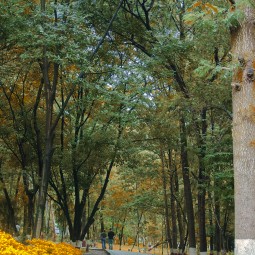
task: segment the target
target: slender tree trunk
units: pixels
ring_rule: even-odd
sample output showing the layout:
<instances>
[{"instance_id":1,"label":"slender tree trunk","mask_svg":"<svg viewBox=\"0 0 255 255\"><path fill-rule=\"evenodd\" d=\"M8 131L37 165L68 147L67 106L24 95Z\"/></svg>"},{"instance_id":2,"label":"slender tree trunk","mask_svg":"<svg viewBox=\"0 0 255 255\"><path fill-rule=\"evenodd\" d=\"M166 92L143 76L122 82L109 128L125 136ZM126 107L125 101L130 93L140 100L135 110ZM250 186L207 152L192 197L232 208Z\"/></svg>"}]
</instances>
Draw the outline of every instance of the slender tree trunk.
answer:
<instances>
[{"instance_id":1,"label":"slender tree trunk","mask_svg":"<svg viewBox=\"0 0 255 255\"><path fill-rule=\"evenodd\" d=\"M38 199L36 218L36 222L34 230L33 237L39 238L40 237L43 225L44 212L45 208L46 198L48 186L48 182L50 174L51 161L52 149L51 131L52 111L53 109L51 104L52 96L51 87L50 83L48 69L49 71L49 64L48 59L46 55L47 51L46 46L43 46L43 56L42 61L40 64L43 78L45 94L46 104L46 116L45 121L46 125L45 136L45 147L42 174L40 182L39 194ZM41 8L41 12L44 13L46 9L46 4L45 0L40 0Z\"/></svg>"},{"instance_id":2,"label":"slender tree trunk","mask_svg":"<svg viewBox=\"0 0 255 255\"><path fill-rule=\"evenodd\" d=\"M171 209L171 213L172 231L172 251L173 255L176 255L178 252L177 235L177 224L176 211L176 207L175 198L174 196L172 186L171 188L170 200ZM170 184L173 185L173 184L174 183Z\"/></svg>"},{"instance_id":3,"label":"slender tree trunk","mask_svg":"<svg viewBox=\"0 0 255 255\"><path fill-rule=\"evenodd\" d=\"M214 211L215 217L215 225L214 242L216 254L219 255L221 250L221 228L220 224L221 224L220 205L220 201L217 201L217 196L214 198L216 199L215 204L215 213ZM214 184L217 185L217 183Z\"/></svg>"},{"instance_id":4,"label":"slender tree trunk","mask_svg":"<svg viewBox=\"0 0 255 255\"><path fill-rule=\"evenodd\" d=\"M213 221L213 212L210 206L209 209L209 218L210 234L209 249L210 253L208 254L213 255L214 245L214 239L213 226L214 228Z\"/></svg>"},{"instance_id":5,"label":"slender tree trunk","mask_svg":"<svg viewBox=\"0 0 255 255\"><path fill-rule=\"evenodd\" d=\"M244 10L244 18L239 27L234 30L232 34L232 52L235 60L240 59L240 65L234 74L232 86L233 88L232 94L233 104L233 134L234 166L235 192L235 255L251 255L255 254L255 219L254 215L255 209L255 187L254 183L255 177L255 148L254 144L255 136L255 128L254 115L255 103L254 92L255 86L254 82L255 52L255 28L254 24L255 14L254 8L247 6L248 2ZM242 2L240 0L236 2Z\"/></svg>"},{"instance_id":6,"label":"slender tree trunk","mask_svg":"<svg viewBox=\"0 0 255 255\"><path fill-rule=\"evenodd\" d=\"M124 220L122 222L121 230L119 236L119 250L121 250L122 242L125 244L123 239L123 235L125 226L126 219L126 215L125 213Z\"/></svg>"},{"instance_id":7,"label":"slender tree trunk","mask_svg":"<svg viewBox=\"0 0 255 255\"><path fill-rule=\"evenodd\" d=\"M164 197L165 215L166 235L166 237L167 243L170 249L171 253L172 253L172 244L171 235L170 224L170 220L168 204L167 188L166 179L165 160L164 152L162 148L160 148L161 166L162 172L163 190Z\"/></svg>"},{"instance_id":8,"label":"slender tree trunk","mask_svg":"<svg viewBox=\"0 0 255 255\"><path fill-rule=\"evenodd\" d=\"M51 172L51 161L53 153L54 127L53 129L52 123L53 109L53 105L55 97L56 86L56 82L53 82L53 88L51 88L48 71L49 65L48 61L46 57L44 57L43 65L41 64L45 87L46 109L46 114L45 121L46 125L45 144L44 156L42 172L39 191L38 202L37 206L36 223L34 233L34 237L39 238L42 230L45 206L48 187L49 180ZM58 70L58 66L54 66L54 70L57 74ZM44 54L46 54L46 50L44 48ZM57 76L55 79L57 80Z\"/></svg>"},{"instance_id":9,"label":"slender tree trunk","mask_svg":"<svg viewBox=\"0 0 255 255\"><path fill-rule=\"evenodd\" d=\"M206 213L205 215L206 209L205 203L206 191L206 187L207 177L205 171L204 159L205 157L206 143L205 141L207 129L206 116L206 112L207 112L206 108L203 108L201 114L201 132L199 126L197 126L198 145L200 152L199 150L198 161L199 166L198 177L198 219L199 229L200 251L200 255L206 255L207 253L206 229Z\"/></svg>"},{"instance_id":10,"label":"slender tree trunk","mask_svg":"<svg viewBox=\"0 0 255 255\"><path fill-rule=\"evenodd\" d=\"M43 171L39 192L37 208L36 223L35 228L34 237L38 238L40 237L43 225L44 215L45 206L47 195L48 185L50 174L51 163L52 145L52 140L51 142L47 139L48 140L46 149L46 153L44 162Z\"/></svg>"},{"instance_id":11,"label":"slender tree trunk","mask_svg":"<svg viewBox=\"0 0 255 255\"><path fill-rule=\"evenodd\" d=\"M176 207L175 186L175 181L176 169L172 159L172 152L173 151L169 150L168 155L169 166L170 176L170 202L171 214L172 232L172 251L173 255L175 255L178 253L177 234L177 226Z\"/></svg>"},{"instance_id":12,"label":"slender tree trunk","mask_svg":"<svg viewBox=\"0 0 255 255\"><path fill-rule=\"evenodd\" d=\"M185 249L185 239L184 234L185 230L183 222L186 218L183 215L182 209L180 204L178 203L176 207L177 219L178 223L179 235L179 251L184 251ZM175 190L175 194L179 194L179 184L177 171L176 166L175 164L175 172L176 174L174 176Z\"/></svg>"},{"instance_id":13,"label":"slender tree trunk","mask_svg":"<svg viewBox=\"0 0 255 255\"><path fill-rule=\"evenodd\" d=\"M225 211L224 216L223 228L221 229L221 233L222 249L225 253L228 248L228 243L227 245L228 240L227 236L226 236L228 224L229 222L229 208L230 210L229 206L227 206Z\"/></svg>"},{"instance_id":14,"label":"slender tree trunk","mask_svg":"<svg viewBox=\"0 0 255 255\"><path fill-rule=\"evenodd\" d=\"M140 215L139 216L139 212L137 209L137 221L138 219L137 224L137 229L135 239L133 245L131 249L131 253L133 249L136 243L137 243L138 248L139 250L139 235L140 227L143 215L143 213L142 211Z\"/></svg>"},{"instance_id":15,"label":"slender tree trunk","mask_svg":"<svg viewBox=\"0 0 255 255\"><path fill-rule=\"evenodd\" d=\"M187 138L186 127L185 122L183 117L182 116L180 120L181 144L181 158L182 170L183 176L184 188L185 206L187 215L188 223L189 245L189 254L192 255L196 255L196 244L195 227L194 212L193 205L193 201L191 187L189 175L189 165L188 161L187 144Z\"/></svg>"}]
</instances>

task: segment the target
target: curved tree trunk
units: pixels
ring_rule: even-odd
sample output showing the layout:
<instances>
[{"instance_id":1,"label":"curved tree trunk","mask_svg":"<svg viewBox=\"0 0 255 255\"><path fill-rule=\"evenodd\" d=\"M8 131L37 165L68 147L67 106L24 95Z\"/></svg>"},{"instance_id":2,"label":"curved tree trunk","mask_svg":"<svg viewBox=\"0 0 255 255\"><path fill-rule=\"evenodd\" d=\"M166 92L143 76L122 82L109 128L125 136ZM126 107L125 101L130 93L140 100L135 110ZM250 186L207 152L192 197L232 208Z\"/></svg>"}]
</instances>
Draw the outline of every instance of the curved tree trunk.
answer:
<instances>
[{"instance_id":1,"label":"curved tree trunk","mask_svg":"<svg viewBox=\"0 0 255 255\"><path fill-rule=\"evenodd\" d=\"M255 209L255 187L254 183L255 177L255 148L254 144L255 138L255 122L254 118L255 102L254 93L255 85L254 81L255 53L255 28L254 24L255 12L254 8L246 6L244 12L245 17L240 26L233 31L232 36L232 51L235 60L239 59L240 64L234 75L232 85L233 89L232 93L233 103L233 134L234 166L235 190L235 255L250 255L255 254L255 219L254 215Z\"/></svg>"}]
</instances>

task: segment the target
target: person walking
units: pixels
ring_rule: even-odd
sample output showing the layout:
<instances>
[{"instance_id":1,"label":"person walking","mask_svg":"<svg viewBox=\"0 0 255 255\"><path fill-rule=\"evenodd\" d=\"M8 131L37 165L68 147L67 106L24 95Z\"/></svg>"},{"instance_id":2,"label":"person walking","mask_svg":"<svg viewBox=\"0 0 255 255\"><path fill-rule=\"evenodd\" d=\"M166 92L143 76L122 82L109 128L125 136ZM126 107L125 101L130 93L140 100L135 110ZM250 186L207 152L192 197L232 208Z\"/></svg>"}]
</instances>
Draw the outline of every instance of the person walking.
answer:
<instances>
[{"instance_id":1,"label":"person walking","mask_svg":"<svg viewBox=\"0 0 255 255\"><path fill-rule=\"evenodd\" d=\"M113 242L115 234L112 230L111 227L108 233L108 237L109 249L112 250L113 248Z\"/></svg>"},{"instance_id":2,"label":"person walking","mask_svg":"<svg viewBox=\"0 0 255 255\"><path fill-rule=\"evenodd\" d=\"M103 230L100 235L100 237L102 245L102 249L106 249L106 239L107 235L104 229Z\"/></svg>"}]
</instances>

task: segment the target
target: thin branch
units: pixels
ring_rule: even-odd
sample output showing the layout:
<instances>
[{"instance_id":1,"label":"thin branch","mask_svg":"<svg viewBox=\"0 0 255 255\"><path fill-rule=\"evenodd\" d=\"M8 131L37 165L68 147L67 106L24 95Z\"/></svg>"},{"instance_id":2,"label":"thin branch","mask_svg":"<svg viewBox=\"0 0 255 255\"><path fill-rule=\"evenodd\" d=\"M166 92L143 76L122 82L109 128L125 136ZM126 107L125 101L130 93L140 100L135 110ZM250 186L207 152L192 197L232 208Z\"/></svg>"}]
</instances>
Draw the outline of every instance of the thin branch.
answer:
<instances>
[{"instance_id":1,"label":"thin branch","mask_svg":"<svg viewBox=\"0 0 255 255\"><path fill-rule=\"evenodd\" d=\"M95 49L92 54L90 58L90 61L92 61L94 57L100 48L104 41L107 35L110 30L113 23L116 18L119 11L124 1L125 0L120 0L119 4L117 8L108 25L105 32ZM85 72L83 71L79 74L79 78L84 78L85 74Z\"/></svg>"}]
</instances>

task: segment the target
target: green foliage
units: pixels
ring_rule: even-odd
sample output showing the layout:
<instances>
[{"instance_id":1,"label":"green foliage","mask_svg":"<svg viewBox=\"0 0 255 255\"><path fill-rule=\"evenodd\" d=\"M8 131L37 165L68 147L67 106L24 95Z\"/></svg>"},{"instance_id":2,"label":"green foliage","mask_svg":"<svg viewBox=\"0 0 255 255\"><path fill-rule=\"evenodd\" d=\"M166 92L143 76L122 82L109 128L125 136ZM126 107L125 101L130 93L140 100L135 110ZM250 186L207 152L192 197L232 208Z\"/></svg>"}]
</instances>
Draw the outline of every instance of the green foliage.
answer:
<instances>
[{"instance_id":1,"label":"green foliage","mask_svg":"<svg viewBox=\"0 0 255 255\"><path fill-rule=\"evenodd\" d=\"M230 64L230 28L237 28L239 21L242 17L241 13L228 11L228 6L221 1L196 2L188 0L184 5L179 1L155 1L151 9L152 1L125 1L109 31L106 31L118 5L118 1L70 1L69 3L48 1L46 11L42 13L37 2L12 0L0 2L1 16L0 40L3 51L1 58L1 89L0 112L1 123L0 130L2 138L0 145L5 152L5 166L10 158L16 158L16 167L25 171L30 176L29 185L38 181L40 171L40 148L44 148L45 130L45 88L39 93L42 80L42 59L46 57L49 64L48 69L51 86L54 77L53 70L54 65L59 67L56 93L53 108L53 122L60 113L62 115L55 131L50 195L64 208L69 211L72 219L74 212L74 205L89 198L90 204L85 203L85 210L91 212L103 186L105 175L113 161L117 181L122 191L131 192L122 205L117 196L114 205L119 204L120 215L116 213L116 220L123 220L127 210L129 219L133 221L137 211L145 217L160 220L164 212L163 192L160 155L162 150L165 157L169 151L175 151L175 169L179 182L175 196L179 202L179 206L183 210L183 180L181 167L180 132L179 120L182 113L186 122L188 143L187 148L190 167L192 171L191 182L195 198L200 187L206 188L207 193L215 194L224 204L231 203L233 196L233 175L232 170L231 123L231 92L229 84L233 68ZM198 174L198 158L201 154L201 146L205 153L203 161L209 181L199 186L196 178ZM207 126L206 135L201 140L201 109L207 109L206 122ZM165 166L168 178L172 169L170 163L166 159ZM104 41L96 55L93 53L106 32ZM115 216L111 209L105 208L113 221ZM67 97L72 92L70 99L64 110L62 108ZM64 217L58 207L59 220L64 221ZM112 190L106 197L117 195ZM167 182L168 195L172 184ZM66 198L66 207L62 206Z\"/></svg>"}]
</instances>

